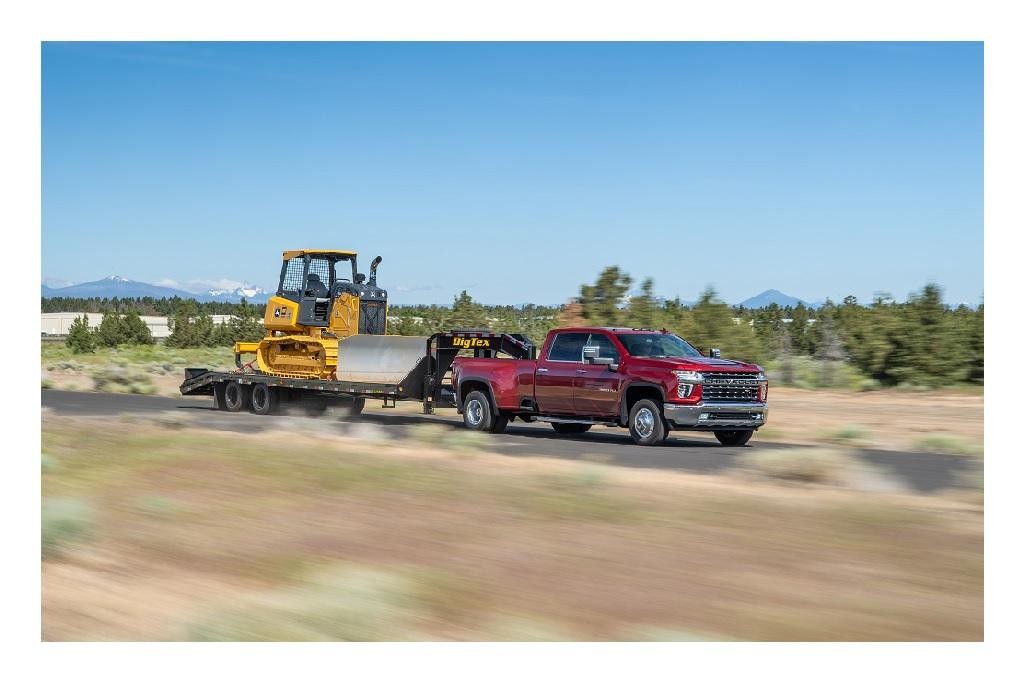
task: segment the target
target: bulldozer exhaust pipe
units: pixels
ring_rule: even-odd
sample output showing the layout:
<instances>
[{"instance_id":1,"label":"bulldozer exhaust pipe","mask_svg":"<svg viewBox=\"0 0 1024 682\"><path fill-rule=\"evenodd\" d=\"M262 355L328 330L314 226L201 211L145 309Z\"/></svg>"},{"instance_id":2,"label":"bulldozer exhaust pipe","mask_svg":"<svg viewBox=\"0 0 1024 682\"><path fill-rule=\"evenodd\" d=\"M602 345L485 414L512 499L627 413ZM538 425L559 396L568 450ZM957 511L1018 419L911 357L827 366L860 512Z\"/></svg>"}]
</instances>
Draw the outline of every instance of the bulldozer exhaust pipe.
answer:
<instances>
[{"instance_id":1,"label":"bulldozer exhaust pipe","mask_svg":"<svg viewBox=\"0 0 1024 682\"><path fill-rule=\"evenodd\" d=\"M370 265L370 271L369 284L372 286L376 286L376 272L378 267L382 261L382 257L378 254L373 260Z\"/></svg>"}]
</instances>

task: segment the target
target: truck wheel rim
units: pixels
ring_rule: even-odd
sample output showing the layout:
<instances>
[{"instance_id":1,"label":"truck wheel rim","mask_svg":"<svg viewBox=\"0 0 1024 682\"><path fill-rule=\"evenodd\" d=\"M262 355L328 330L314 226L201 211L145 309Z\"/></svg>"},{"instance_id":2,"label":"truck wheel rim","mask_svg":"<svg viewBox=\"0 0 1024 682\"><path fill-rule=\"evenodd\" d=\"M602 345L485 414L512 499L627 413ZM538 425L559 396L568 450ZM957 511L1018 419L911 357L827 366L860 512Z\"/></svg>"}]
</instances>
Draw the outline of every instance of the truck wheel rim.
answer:
<instances>
[{"instance_id":1,"label":"truck wheel rim","mask_svg":"<svg viewBox=\"0 0 1024 682\"><path fill-rule=\"evenodd\" d=\"M634 425L637 432L642 438L647 438L653 433L655 424L655 418L653 413L650 409L645 407L638 411L634 419Z\"/></svg>"},{"instance_id":2,"label":"truck wheel rim","mask_svg":"<svg viewBox=\"0 0 1024 682\"><path fill-rule=\"evenodd\" d=\"M253 393L253 402L257 409L263 409L265 404L265 400L262 391L256 388Z\"/></svg>"},{"instance_id":3,"label":"truck wheel rim","mask_svg":"<svg viewBox=\"0 0 1024 682\"><path fill-rule=\"evenodd\" d=\"M467 420L471 425L476 426L481 423L483 415L483 407L479 400L471 400L466 407L466 412Z\"/></svg>"}]
</instances>

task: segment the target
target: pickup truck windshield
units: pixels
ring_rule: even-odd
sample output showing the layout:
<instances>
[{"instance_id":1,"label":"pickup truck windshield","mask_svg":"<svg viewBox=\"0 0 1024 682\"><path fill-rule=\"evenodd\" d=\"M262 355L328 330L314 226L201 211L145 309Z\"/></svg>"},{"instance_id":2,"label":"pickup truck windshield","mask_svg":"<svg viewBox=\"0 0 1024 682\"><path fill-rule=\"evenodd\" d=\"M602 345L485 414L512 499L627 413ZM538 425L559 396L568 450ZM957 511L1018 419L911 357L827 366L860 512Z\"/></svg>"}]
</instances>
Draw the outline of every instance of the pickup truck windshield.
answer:
<instances>
[{"instance_id":1,"label":"pickup truck windshield","mask_svg":"<svg viewBox=\"0 0 1024 682\"><path fill-rule=\"evenodd\" d=\"M700 353L681 338L672 334L652 333L650 334L617 334L616 336L632 357L700 357Z\"/></svg>"}]
</instances>

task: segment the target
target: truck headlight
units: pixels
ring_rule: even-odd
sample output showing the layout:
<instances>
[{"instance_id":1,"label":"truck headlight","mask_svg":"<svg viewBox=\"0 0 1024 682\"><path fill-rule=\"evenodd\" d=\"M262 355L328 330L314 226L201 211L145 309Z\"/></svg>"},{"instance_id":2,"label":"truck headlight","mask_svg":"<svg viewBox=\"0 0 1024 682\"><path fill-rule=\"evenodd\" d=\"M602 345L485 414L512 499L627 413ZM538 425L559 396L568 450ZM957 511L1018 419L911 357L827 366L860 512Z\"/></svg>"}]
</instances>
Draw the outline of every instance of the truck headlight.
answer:
<instances>
[{"instance_id":1,"label":"truck headlight","mask_svg":"<svg viewBox=\"0 0 1024 682\"><path fill-rule=\"evenodd\" d=\"M688 398L692 395L695 385L703 382L704 378L701 372L681 370L677 370L673 372L678 380L677 396L680 398Z\"/></svg>"}]
</instances>

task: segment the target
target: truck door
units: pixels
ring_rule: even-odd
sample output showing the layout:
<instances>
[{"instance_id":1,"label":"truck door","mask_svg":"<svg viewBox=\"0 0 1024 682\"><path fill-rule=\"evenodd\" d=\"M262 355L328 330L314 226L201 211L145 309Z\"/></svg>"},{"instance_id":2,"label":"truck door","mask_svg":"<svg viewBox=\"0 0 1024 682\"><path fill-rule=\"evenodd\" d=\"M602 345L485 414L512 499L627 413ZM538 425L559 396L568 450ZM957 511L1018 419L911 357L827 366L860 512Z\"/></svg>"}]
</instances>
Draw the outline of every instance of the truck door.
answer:
<instances>
[{"instance_id":1,"label":"truck door","mask_svg":"<svg viewBox=\"0 0 1024 682\"><path fill-rule=\"evenodd\" d=\"M574 401L575 411L580 414L600 416L616 415L618 411L619 391L621 380L621 373L609 371L607 366L587 363L577 369L574 381ZM619 352L614 343L605 333L594 333L589 335L586 345L599 347L598 357L611 359L618 364L620 360Z\"/></svg>"},{"instance_id":2,"label":"truck door","mask_svg":"<svg viewBox=\"0 0 1024 682\"><path fill-rule=\"evenodd\" d=\"M578 370L584 368L581 352L590 334L573 332L557 334L550 345L547 356L538 360L535 382L535 396L540 412L552 414L571 414L575 411L573 401L574 382Z\"/></svg>"}]
</instances>

